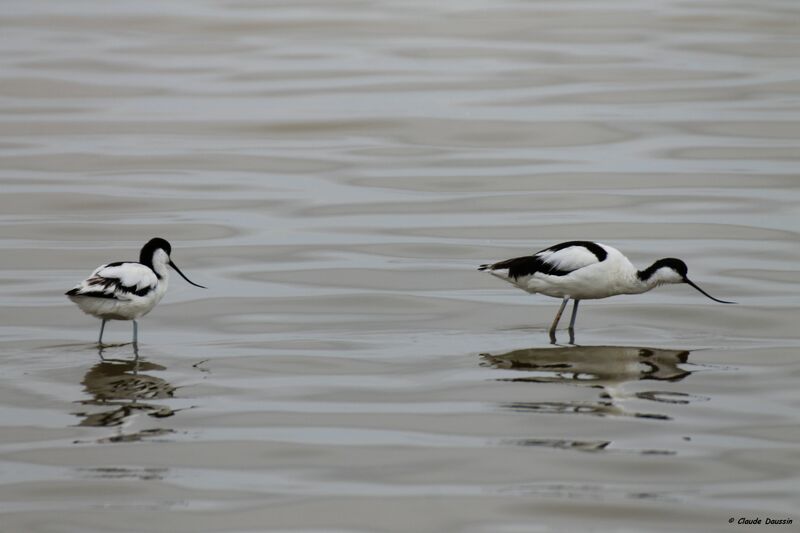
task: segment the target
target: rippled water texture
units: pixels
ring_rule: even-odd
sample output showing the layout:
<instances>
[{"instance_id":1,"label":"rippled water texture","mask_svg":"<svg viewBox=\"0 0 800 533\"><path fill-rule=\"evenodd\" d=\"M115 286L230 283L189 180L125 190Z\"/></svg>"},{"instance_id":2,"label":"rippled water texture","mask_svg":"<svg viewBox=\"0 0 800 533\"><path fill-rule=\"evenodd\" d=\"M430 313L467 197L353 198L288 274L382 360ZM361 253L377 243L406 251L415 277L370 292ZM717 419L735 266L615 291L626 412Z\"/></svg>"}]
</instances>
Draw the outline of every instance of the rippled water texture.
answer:
<instances>
[{"instance_id":1,"label":"rippled water texture","mask_svg":"<svg viewBox=\"0 0 800 533\"><path fill-rule=\"evenodd\" d=\"M36 2L6 0L0 26L0 529L9 532L469 531L492 533L543 531L733 531L728 518L787 518L800 524L800 414L798 346L800 8L795 1L396 1ZM573 238L614 244L641 267L660 257L681 257L698 285L737 306L718 305L683 285L581 305L575 345L549 345L546 332L559 302L527 295L474 268ZM106 329L104 351L94 346L100 322L81 314L62 294L104 261L136 259L140 245L155 235L171 240L174 260L204 291L174 276L164 302L140 323L140 361L133 362L130 323L112 322Z\"/></svg>"}]
</instances>

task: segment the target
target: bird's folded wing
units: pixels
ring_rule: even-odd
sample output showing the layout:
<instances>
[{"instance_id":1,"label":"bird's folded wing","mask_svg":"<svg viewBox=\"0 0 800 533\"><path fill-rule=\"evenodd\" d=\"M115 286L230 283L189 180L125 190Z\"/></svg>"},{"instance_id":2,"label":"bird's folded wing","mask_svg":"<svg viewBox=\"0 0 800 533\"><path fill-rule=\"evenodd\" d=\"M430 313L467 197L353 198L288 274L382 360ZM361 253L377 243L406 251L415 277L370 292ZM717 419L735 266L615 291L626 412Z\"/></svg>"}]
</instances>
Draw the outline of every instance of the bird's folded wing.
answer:
<instances>
[{"instance_id":1,"label":"bird's folded wing","mask_svg":"<svg viewBox=\"0 0 800 533\"><path fill-rule=\"evenodd\" d=\"M73 296L83 296L124 300L128 300L136 296L144 296L156 287L158 280L154 272L148 267L139 263L113 263L97 268L90 277L83 281L66 294Z\"/></svg>"},{"instance_id":2,"label":"bird's folded wing","mask_svg":"<svg viewBox=\"0 0 800 533\"><path fill-rule=\"evenodd\" d=\"M482 265L480 270L499 271L507 270L506 277L515 279L536 274L542 274L554 276L565 276L577 270L597 263L601 260L594 251L581 244L563 243L527 256L517 257L489 265Z\"/></svg>"},{"instance_id":3,"label":"bird's folded wing","mask_svg":"<svg viewBox=\"0 0 800 533\"><path fill-rule=\"evenodd\" d=\"M575 245L555 250L548 248L537 253L533 256L552 269L562 272L567 273L598 263L600 260L595 253L583 246L579 245Z\"/></svg>"}]
</instances>

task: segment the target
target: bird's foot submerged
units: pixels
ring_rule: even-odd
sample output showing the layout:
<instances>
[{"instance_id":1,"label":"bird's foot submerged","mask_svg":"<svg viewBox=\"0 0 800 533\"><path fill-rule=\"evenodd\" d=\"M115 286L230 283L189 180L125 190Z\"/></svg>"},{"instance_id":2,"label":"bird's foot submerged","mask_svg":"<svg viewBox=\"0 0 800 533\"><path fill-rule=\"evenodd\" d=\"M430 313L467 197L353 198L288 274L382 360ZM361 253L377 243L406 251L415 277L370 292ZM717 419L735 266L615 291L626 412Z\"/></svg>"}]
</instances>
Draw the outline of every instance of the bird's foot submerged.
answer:
<instances>
[{"instance_id":1,"label":"bird's foot submerged","mask_svg":"<svg viewBox=\"0 0 800 533\"><path fill-rule=\"evenodd\" d=\"M97 344L98 355L102 361L106 361L110 360L103 356L104 351L109 348L114 348L126 346L132 346L134 357L134 361L139 361L139 356L138 343L132 342L131 343L109 344Z\"/></svg>"},{"instance_id":2,"label":"bird's foot submerged","mask_svg":"<svg viewBox=\"0 0 800 533\"><path fill-rule=\"evenodd\" d=\"M567 329L569 337L568 345L577 346L575 342L575 329L571 327ZM549 333L550 344L554 345L558 345L556 334L555 330L550 330Z\"/></svg>"}]
</instances>

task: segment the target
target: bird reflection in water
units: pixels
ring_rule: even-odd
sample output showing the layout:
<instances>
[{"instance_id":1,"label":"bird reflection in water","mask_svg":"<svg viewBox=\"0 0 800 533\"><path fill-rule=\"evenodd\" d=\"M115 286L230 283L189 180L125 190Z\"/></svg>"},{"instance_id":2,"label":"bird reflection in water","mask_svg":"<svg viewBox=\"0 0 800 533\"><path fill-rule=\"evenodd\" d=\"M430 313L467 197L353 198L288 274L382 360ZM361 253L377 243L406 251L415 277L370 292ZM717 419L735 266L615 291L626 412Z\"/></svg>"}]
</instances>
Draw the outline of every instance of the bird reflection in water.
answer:
<instances>
[{"instance_id":1,"label":"bird reflection in water","mask_svg":"<svg viewBox=\"0 0 800 533\"><path fill-rule=\"evenodd\" d=\"M626 383L648 380L664 382L675 382L683 380L692 373L686 366L691 351L667 349L623 346L571 346L520 349L496 355L481 353L482 365L498 369L516 370L527 375L510 378L501 378L500 381L538 383L560 383L602 389L598 401L548 401L530 402L524 401L502 404L503 408L521 412L560 414L581 414L597 416L627 416L660 420L670 420L669 416L656 413L630 412L621 405L621 401L630 398L663 403L680 404L689 403L694 397L684 393L659 390L644 391L627 394L621 390ZM520 445L533 446L545 446L586 451L595 451L605 449L611 441L580 441L537 439L528 439L515 442Z\"/></svg>"},{"instance_id":2,"label":"bird reflection in water","mask_svg":"<svg viewBox=\"0 0 800 533\"><path fill-rule=\"evenodd\" d=\"M604 386L639 380L680 381L692 373L678 365L687 363L690 351L626 346L582 346L572 345L549 348L534 348L520 349L497 355L482 354L485 363L492 367L537 372L543 375L512 379L513 381L560 382Z\"/></svg>"},{"instance_id":3,"label":"bird reflection in water","mask_svg":"<svg viewBox=\"0 0 800 533\"><path fill-rule=\"evenodd\" d=\"M125 433L121 431L136 415L144 414L154 418L163 418L172 416L176 411L167 406L150 403L156 400L172 398L176 389L164 379L145 373L166 370L163 366L142 359L137 356L134 360L104 359L101 347L99 353L101 360L86 373L82 382L85 390L93 398L78 403L98 408L74 414L82 418L79 426L102 427L120 427L120 433L102 440L102 442L129 442L173 432L169 429L155 428L144 429L134 433Z\"/></svg>"}]
</instances>

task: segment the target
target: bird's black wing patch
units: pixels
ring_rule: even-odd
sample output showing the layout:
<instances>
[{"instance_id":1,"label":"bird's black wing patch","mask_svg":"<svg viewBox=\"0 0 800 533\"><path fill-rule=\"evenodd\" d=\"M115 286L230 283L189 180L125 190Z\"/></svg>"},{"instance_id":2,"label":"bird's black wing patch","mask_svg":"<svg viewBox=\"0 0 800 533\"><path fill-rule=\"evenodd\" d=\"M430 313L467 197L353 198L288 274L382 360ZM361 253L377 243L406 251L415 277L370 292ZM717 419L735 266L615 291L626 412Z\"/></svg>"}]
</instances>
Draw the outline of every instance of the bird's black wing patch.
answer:
<instances>
[{"instance_id":1,"label":"bird's black wing patch","mask_svg":"<svg viewBox=\"0 0 800 533\"><path fill-rule=\"evenodd\" d=\"M562 270L544 261L536 255L509 259L493 264L480 265L479 270L503 270L508 269L508 277L514 279L521 277L538 273L557 276L563 276L573 272L570 270Z\"/></svg>"},{"instance_id":2,"label":"bird's black wing patch","mask_svg":"<svg viewBox=\"0 0 800 533\"><path fill-rule=\"evenodd\" d=\"M573 247L583 247L595 255L598 261L604 261L608 255L605 249L597 243L589 241L569 241L567 242L563 242L540 251L533 255L536 255L548 252L554 252Z\"/></svg>"}]
</instances>

